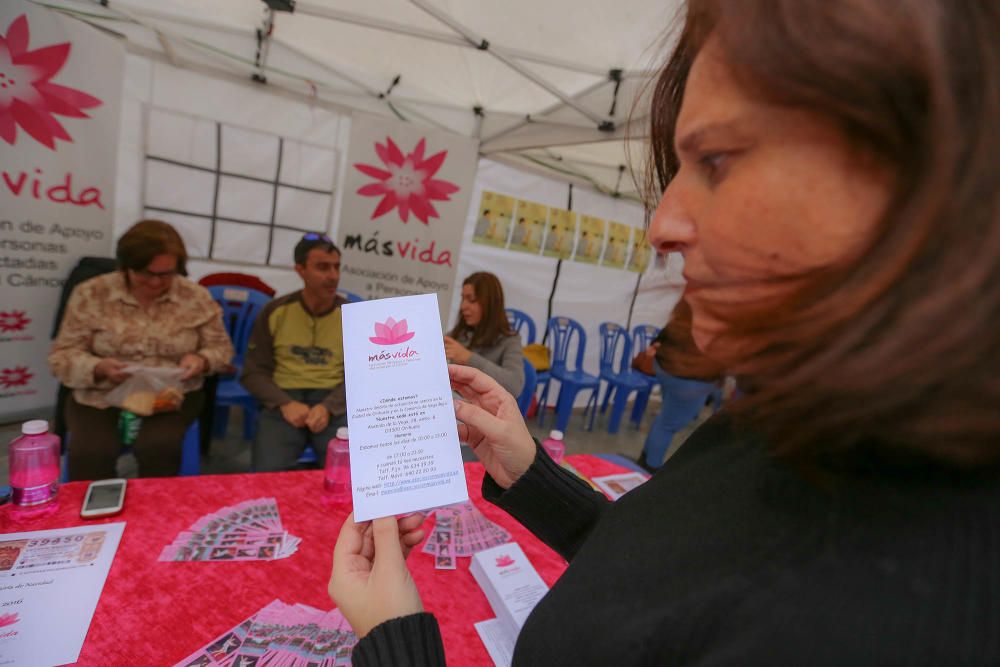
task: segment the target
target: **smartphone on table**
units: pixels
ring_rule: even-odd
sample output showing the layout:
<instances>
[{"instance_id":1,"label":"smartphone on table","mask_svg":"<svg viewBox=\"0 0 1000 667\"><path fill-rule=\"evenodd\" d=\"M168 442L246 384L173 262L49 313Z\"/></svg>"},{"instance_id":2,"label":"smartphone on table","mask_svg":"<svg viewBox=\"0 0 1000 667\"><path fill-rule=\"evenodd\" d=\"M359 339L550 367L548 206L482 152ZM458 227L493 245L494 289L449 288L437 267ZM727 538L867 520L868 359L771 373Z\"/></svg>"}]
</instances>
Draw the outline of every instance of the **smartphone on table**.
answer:
<instances>
[{"instance_id":1,"label":"smartphone on table","mask_svg":"<svg viewBox=\"0 0 1000 667\"><path fill-rule=\"evenodd\" d=\"M82 518L96 518L114 515L120 512L123 508L126 485L126 480L121 478L93 481L89 486L80 513Z\"/></svg>"}]
</instances>

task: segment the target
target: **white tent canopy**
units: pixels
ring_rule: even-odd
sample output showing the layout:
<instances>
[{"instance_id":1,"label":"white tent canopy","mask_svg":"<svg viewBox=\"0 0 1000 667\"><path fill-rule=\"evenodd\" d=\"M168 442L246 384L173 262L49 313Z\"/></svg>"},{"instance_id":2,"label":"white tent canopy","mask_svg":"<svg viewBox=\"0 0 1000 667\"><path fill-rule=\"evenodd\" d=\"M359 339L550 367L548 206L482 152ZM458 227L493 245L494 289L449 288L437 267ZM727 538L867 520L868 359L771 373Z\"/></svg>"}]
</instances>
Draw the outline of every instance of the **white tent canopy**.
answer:
<instances>
[{"instance_id":1,"label":"white tent canopy","mask_svg":"<svg viewBox=\"0 0 1000 667\"><path fill-rule=\"evenodd\" d=\"M201 134L156 134L156 117L188 118L193 126L225 123L228 134L250 137L261 133L332 152L337 163L331 202L304 213L296 225L339 233L353 111L401 118L421 127L444 129L479 139L481 156L464 229L455 285L474 270L496 271L505 285L508 305L531 314L543 335L547 316L569 316L580 322L594 341L600 322L663 324L682 290L680 256L653 263L642 276L624 269L503 250L472 242L480 195L489 190L556 208L570 207L579 213L641 229L646 217L628 166L642 161L626 157L626 133L641 147L647 115L635 96L648 82L649 64L661 58L660 35L672 19L674 4L637 0L620 10L592 0L548 0L537 7L521 0L493 3L434 0L313 0L298 3L295 13L269 11L260 0L109 0L107 7L93 0L29 0L63 12L125 40L127 50L121 99L113 225L114 238L150 212L178 227L192 256L188 269L193 280L218 271L251 271L282 294L298 288L302 282L284 261L259 263L238 250L259 244L252 233L267 228L221 229L219 238L229 249L220 257L204 250L204 229L188 216L162 214L151 208L151 192L168 192L182 210L191 210L197 194L181 180L152 173L148 158L167 144L181 153L199 154ZM591 373L598 368L599 345L590 343L583 366ZM460 291L453 287L445 325L456 320ZM471 35L491 41L490 52L471 47ZM266 22L273 22L270 39L263 39ZM276 249L276 258L290 259L287 249ZM621 69L620 86L607 72ZM499 44L501 57L490 54Z\"/></svg>"},{"instance_id":2,"label":"white tent canopy","mask_svg":"<svg viewBox=\"0 0 1000 667\"><path fill-rule=\"evenodd\" d=\"M647 130L646 90L650 74L662 56L661 35L674 17L679 3L648 0L612 3L601 0L507 0L501 3L461 0L298 0L292 12L273 10L259 0L111 0L57 0L43 3L126 38L130 52L214 77L257 80L272 91L299 96L337 112L356 110L388 115L478 138L483 157L633 200L639 196L629 168L640 163L641 154L627 155L627 138L642 140Z\"/></svg>"}]
</instances>

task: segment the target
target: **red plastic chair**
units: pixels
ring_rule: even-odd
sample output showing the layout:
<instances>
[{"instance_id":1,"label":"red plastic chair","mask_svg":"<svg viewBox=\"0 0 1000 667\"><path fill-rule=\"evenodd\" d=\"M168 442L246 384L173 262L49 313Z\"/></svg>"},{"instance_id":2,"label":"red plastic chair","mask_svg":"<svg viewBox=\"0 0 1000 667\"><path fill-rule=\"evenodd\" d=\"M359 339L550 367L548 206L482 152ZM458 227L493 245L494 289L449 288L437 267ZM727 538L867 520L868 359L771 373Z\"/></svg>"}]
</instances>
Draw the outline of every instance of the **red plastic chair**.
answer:
<instances>
[{"instance_id":1,"label":"red plastic chair","mask_svg":"<svg viewBox=\"0 0 1000 667\"><path fill-rule=\"evenodd\" d=\"M255 276L248 274L232 272L221 272L207 275L203 277L198 281L200 285L207 287L219 285L245 287L259 291L273 298L277 294L275 290L259 278Z\"/></svg>"}]
</instances>

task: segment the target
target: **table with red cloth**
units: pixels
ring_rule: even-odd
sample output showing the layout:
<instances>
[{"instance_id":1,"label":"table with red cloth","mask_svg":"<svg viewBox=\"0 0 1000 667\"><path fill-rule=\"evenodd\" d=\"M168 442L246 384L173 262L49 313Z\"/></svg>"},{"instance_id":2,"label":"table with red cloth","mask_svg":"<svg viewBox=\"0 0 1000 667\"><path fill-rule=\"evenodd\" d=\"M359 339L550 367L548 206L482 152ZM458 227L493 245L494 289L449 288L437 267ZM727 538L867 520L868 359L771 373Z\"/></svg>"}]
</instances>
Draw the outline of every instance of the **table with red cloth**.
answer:
<instances>
[{"instance_id":1,"label":"table with red cloth","mask_svg":"<svg viewBox=\"0 0 1000 667\"><path fill-rule=\"evenodd\" d=\"M123 521L127 524L80 655L79 665L172 665L260 610L274 599L326 609L334 607L327 594L334 542L350 508L347 504L330 507L322 504L322 471L243 474L129 480L123 513L106 519L85 521L78 516L88 482L71 482L60 488L58 511L29 523L13 523L7 505L0 509L0 530L5 533ZM228 505L260 497L276 498L284 530L303 539L295 555L275 561L214 562L158 562L162 549L200 517ZM457 570L434 570L434 559L416 546L407 560L426 609L438 618L449 665L493 665L472 624L495 616L469 569L470 558L457 558ZM487 518L507 529L550 587L566 568L566 562L502 510L482 499L483 466L477 462L464 464L470 499ZM595 457L579 455L567 459L581 474L592 477L623 472L621 467ZM430 516L424 527L430 533L433 522Z\"/></svg>"}]
</instances>

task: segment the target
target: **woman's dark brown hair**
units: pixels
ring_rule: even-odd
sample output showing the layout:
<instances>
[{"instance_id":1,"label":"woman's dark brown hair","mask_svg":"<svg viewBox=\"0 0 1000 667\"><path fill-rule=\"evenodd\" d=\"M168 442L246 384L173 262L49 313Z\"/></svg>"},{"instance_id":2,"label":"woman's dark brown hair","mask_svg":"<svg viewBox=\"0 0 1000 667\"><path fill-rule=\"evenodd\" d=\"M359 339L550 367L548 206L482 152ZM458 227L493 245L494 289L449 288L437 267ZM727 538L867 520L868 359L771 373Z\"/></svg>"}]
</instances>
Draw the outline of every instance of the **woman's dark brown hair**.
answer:
<instances>
[{"instance_id":1,"label":"woman's dark brown hair","mask_svg":"<svg viewBox=\"0 0 1000 667\"><path fill-rule=\"evenodd\" d=\"M731 70L747 91L775 103L811 111L835 123L859 151L889 168L894 177L890 203L872 239L860 255L841 265L786 278L790 288L780 303L752 304L728 317L727 335L734 340L752 341L754 352L730 370L747 377L753 390L737 411L767 435L777 456L834 458L860 451L921 458L964 467L1000 464L1000 109L1000 3L990 0L690 0L683 32L653 91L648 185L657 197L679 169L673 135L690 67L709 35L718 39Z\"/></svg>"},{"instance_id":2,"label":"woman's dark brown hair","mask_svg":"<svg viewBox=\"0 0 1000 667\"><path fill-rule=\"evenodd\" d=\"M116 258L120 270L124 271L128 269L135 271L144 270L158 254L169 254L177 257L177 272L181 275L187 276L186 267L187 255L184 243L177 231L169 224L159 220L148 219L137 222L119 238L116 248Z\"/></svg>"},{"instance_id":3,"label":"woman's dark brown hair","mask_svg":"<svg viewBox=\"0 0 1000 667\"><path fill-rule=\"evenodd\" d=\"M692 309L683 297L675 306L666 325L661 331L656 340L660 344L656 352L656 359L663 370L672 375L685 378L712 381L720 380L726 371L722 365L703 354L697 347L692 337Z\"/></svg>"},{"instance_id":4,"label":"woman's dark brown hair","mask_svg":"<svg viewBox=\"0 0 1000 667\"><path fill-rule=\"evenodd\" d=\"M463 281L463 286L471 285L477 301L482 307L482 318L475 328L468 326L460 314L457 323L448 336L457 339L471 332L470 348L488 347L494 344L503 336L515 335L506 316L503 289L497 276L488 272L474 272Z\"/></svg>"}]
</instances>

